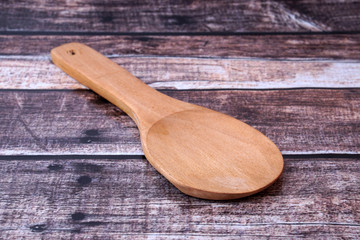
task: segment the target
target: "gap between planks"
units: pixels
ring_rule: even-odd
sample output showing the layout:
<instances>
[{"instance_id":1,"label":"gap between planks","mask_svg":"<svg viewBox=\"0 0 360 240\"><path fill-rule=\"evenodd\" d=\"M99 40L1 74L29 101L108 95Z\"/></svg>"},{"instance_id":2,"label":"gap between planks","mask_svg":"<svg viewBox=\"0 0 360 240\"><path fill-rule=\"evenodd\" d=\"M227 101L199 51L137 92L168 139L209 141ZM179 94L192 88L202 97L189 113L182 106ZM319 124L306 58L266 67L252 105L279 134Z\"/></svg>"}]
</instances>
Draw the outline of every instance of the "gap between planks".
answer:
<instances>
[{"instance_id":1,"label":"gap between planks","mask_svg":"<svg viewBox=\"0 0 360 240\"><path fill-rule=\"evenodd\" d=\"M97 152L89 154L84 153L80 154L69 152L65 152L64 154L54 153L44 153L38 152L33 154L23 155L19 155L19 151L10 151L8 152L1 150L0 161L23 160L46 160L51 159L55 160L68 159L119 159L117 160L126 159L133 159L142 160L146 158L143 152L127 153L120 153L116 154L112 153L108 154L107 152ZM322 151L305 152L291 151L281 151L283 157L291 159L296 158L303 159L307 159L311 158L315 159L336 158L341 158L348 159L346 158L356 159L360 159L360 152L350 152Z\"/></svg>"},{"instance_id":2,"label":"gap between planks","mask_svg":"<svg viewBox=\"0 0 360 240\"><path fill-rule=\"evenodd\" d=\"M9 155L0 155L0 161L11 161L15 160L18 161L22 160L24 161L31 160L29 161L38 160L62 160L66 159L71 160L75 160L84 159L93 160L97 159L102 160L106 159L113 160L113 159L120 160L132 159L133 160L146 160L145 154L138 154L134 153L126 154L122 153L118 154L100 154L96 153L89 155L81 154L83 155L75 154L51 154L39 153L36 155L15 155L17 154ZM348 152L350 153L320 153L316 152L312 153L307 152L301 153L297 152L288 154L284 153L283 154L284 159L288 159L294 161L294 159L300 160L300 161L308 159L316 159L320 161L323 160L338 158L345 159L351 159L360 160L360 153Z\"/></svg>"},{"instance_id":3,"label":"gap between planks","mask_svg":"<svg viewBox=\"0 0 360 240\"><path fill-rule=\"evenodd\" d=\"M5 36L132 36L159 36L163 37L180 36L180 37L185 36L197 37L200 36L290 36L311 36L342 35L353 35L360 34L360 30L348 31L310 31L298 32L294 31L284 32L264 32L260 31L258 32L254 31L254 32L249 31L245 32L220 32L222 31L214 32L119 32L97 31L64 31L60 32L56 31L35 31L13 30L7 30L3 31L0 31L0 35Z\"/></svg>"}]
</instances>

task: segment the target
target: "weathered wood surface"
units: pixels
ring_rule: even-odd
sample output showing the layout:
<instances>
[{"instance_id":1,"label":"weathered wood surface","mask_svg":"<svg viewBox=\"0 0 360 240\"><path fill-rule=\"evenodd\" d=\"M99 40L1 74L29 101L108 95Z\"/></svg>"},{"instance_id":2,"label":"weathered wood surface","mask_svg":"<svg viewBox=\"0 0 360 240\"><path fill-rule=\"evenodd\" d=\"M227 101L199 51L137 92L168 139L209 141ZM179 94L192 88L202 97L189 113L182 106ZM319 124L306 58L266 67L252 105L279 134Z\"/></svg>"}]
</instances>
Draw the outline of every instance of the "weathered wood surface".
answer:
<instances>
[{"instance_id":1,"label":"weathered wood surface","mask_svg":"<svg viewBox=\"0 0 360 240\"><path fill-rule=\"evenodd\" d=\"M138 131L134 122L120 110L99 96L89 91L80 90L76 91L0 91L0 140L0 155L72 154L97 155L142 154ZM234 90L200 91L164 91L164 93L176 98L203 106L228 114L253 126L262 132L278 145L281 151L286 154L300 154L341 153L360 154L359 130L360 112L360 89L328 90L300 89L298 90L238 91Z\"/></svg>"},{"instance_id":2,"label":"weathered wood surface","mask_svg":"<svg viewBox=\"0 0 360 240\"><path fill-rule=\"evenodd\" d=\"M278 61L242 59L224 59L161 57L140 57L119 56L110 58L115 62L126 69L152 87L159 89L260 89L309 87L318 88L339 88L360 87L360 61L347 62L326 60L320 61L311 61L307 60L301 61ZM0 61L0 88L5 89L85 89L83 85L70 77L50 62L49 56L38 57L28 56L17 57L2 57Z\"/></svg>"},{"instance_id":3,"label":"weathered wood surface","mask_svg":"<svg viewBox=\"0 0 360 240\"><path fill-rule=\"evenodd\" d=\"M84 2L70 1L45 2L39 1L29 2L23 0L19 1L3 1L0 6L2 10L0 20L0 30L7 32L26 31L94 32L178 32L182 33L201 32L310 32L335 31L360 31L360 3L356 1L335 1L331 0L311 1L276 1L272 0L260 1L219 1L213 0L204 2L183 0L175 1L160 0L156 1L101 1L93 0Z\"/></svg>"},{"instance_id":4,"label":"weathered wood surface","mask_svg":"<svg viewBox=\"0 0 360 240\"><path fill-rule=\"evenodd\" d=\"M360 237L360 204L359 200L360 168L359 159L351 158L285 158L285 169L283 175L273 186L255 196L233 201L206 201L186 196L180 192L155 171L145 159L73 159L44 157L40 159L23 157L19 159L14 158L0 161L0 216L0 231L2 239L17 239L25 237L29 239L116 239L120 238L143 239L160 239L165 238L182 239L193 236L197 239L233 239L240 236L251 238L257 237L261 239L278 238L338 239L342 238L355 239Z\"/></svg>"},{"instance_id":5,"label":"weathered wood surface","mask_svg":"<svg viewBox=\"0 0 360 240\"><path fill-rule=\"evenodd\" d=\"M23 36L15 35L0 35L0 55L40 55L49 54L51 49L65 43L77 41L88 45L106 55L157 56L186 57L205 57L214 58L218 57L231 58L258 58L281 59L297 59L301 58L312 59L341 59L348 60L350 59L359 60L360 44L360 34L299 35L250 35L228 36L224 35L216 36L189 36L141 35L133 36L129 35L123 36L76 36L27 35Z\"/></svg>"},{"instance_id":6,"label":"weathered wood surface","mask_svg":"<svg viewBox=\"0 0 360 240\"><path fill-rule=\"evenodd\" d=\"M67 42L76 41L86 43L120 63L124 63L139 77L158 88L175 88L179 82L183 88L213 88L252 88L265 84L287 84L288 79L295 88L301 86L302 80L315 79L307 87L325 86L318 78L323 75L333 87L359 87L358 66L360 47L360 1L335 1L331 0L311 1L170 1L85 1L30 2L22 1L0 1L0 88L28 89L24 91L0 91L0 239L117 239L121 238L142 239L182 239L186 238L213 239L293 238L360 239L359 165L359 151L359 89L317 90L311 89L246 91L242 90L202 91L163 91L171 96L222 111L253 125L265 133L280 146L283 153L299 155L285 158L285 170L282 178L267 190L253 197L231 202L211 202L188 197L179 192L163 178L143 159L137 130L134 123L119 110L89 91L33 91L29 89L50 89L60 85L62 89L76 89L80 87L50 64L47 55L51 48ZM290 74L298 67L305 74L305 65L310 66L309 78L303 75L296 84ZM227 69L228 78L218 72L208 73L208 68ZM335 155L306 155L323 153L349 154L340 159ZM287 60L283 69L278 60ZM141 65L134 65L134 60L140 59ZM228 68L242 66L240 71ZM166 70L171 70L171 75L166 76ZM108 155L109 159L98 154ZM313 34L325 31L329 33Z\"/></svg>"}]
</instances>

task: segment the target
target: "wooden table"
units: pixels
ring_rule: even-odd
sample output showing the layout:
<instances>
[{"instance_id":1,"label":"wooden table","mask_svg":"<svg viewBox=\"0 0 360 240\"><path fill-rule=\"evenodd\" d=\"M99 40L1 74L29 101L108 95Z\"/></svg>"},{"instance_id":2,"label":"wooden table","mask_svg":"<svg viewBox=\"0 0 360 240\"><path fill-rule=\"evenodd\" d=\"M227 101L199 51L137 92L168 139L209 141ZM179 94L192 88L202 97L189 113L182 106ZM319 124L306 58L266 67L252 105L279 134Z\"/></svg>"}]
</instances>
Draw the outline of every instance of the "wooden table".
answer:
<instances>
[{"instance_id":1,"label":"wooden table","mask_svg":"<svg viewBox=\"0 0 360 240\"><path fill-rule=\"evenodd\" d=\"M177 239L192 238L196 239L283 238L360 239L360 233L360 1L315 1L174 1L90 1L5 1L0 4L0 87L0 239ZM235 117L259 129L277 144L284 155L285 167L283 175L273 186L254 196L232 201L209 201L193 198L182 194L153 169L143 156L136 127L129 117L105 100L77 83L52 64L49 55L50 48L72 41L83 42L112 58L151 86L170 96L217 110Z\"/></svg>"}]
</instances>

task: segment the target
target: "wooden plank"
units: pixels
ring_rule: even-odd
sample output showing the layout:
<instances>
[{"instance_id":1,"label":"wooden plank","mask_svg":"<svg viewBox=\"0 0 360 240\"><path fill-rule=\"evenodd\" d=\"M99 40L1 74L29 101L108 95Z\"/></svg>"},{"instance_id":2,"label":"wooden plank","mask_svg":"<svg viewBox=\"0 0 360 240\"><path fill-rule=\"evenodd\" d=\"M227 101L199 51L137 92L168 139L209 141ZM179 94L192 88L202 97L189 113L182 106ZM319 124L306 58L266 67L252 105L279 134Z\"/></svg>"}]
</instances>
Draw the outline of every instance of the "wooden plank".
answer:
<instances>
[{"instance_id":1,"label":"wooden plank","mask_svg":"<svg viewBox=\"0 0 360 240\"><path fill-rule=\"evenodd\" d=\"M315 1L317 2L303 0L294 2L269 0L263 1L240 1L234 0L225 2L213 0L205 2L181 0L175 2L166 0L152 1L133 1L121 2L115 1L99 2L95 0L81 2L71 1L49 2L35 1L30 4L25 0L13 2L8 0L1 4L0 30L7 32L22 31L86 32L178 32L182 33L195 32L311 32L334 31L360 31L360 11L359 2L349 0L340 2L329 0Z\"/></svg>"},{"instance_id":2,"label":"wooden plank","mask_svg":"<svg viewBox=\"0 0 360 240\"><path fill-rule=\"evenodd\" d=\"M301 58L314 59L352 59L359 60L360 44L360 34L330 34L328 35L249 35L227 36L166 36L146 35L130 36L132 35L120 36L32 36L0 35L0 55L38 55L49 54L51 49L62 44L75 41L84 43L90 46L104 54L109 55L163 56L182 57L209 57L242 58L297 59Z\"/></svg>"},{"instance_id":3,"label":"wooden plank","mask_svg":"<svg viewBox=\"0 0 360 240\"><path fill-rule=\"evenodd\" d=\"M0 155L40 155L44 154L59 155L69 154L100 155L142 154L139 138L139 134L134 123L121 111L97 95L89 91L41 91L0 91ZM360 144L358 134L360 130L360 108L360 89L336 89L332 90L318 89L299 89L301 90L235 91L163 91L168 95L175 98L207 107L228 114L253 126L269 137L280 149L284 154L341 153L360 154Z\"/></svg>"},{"instance_id":4,"label":"wooden plank","mask_svg":"<svg viewBox=\"0 0 360 240\"><path fill-rule=\"evenodd\" d=\"M330 60L316 61L297 61L237 59L182 58L174 57L145 57L113 56L112 60L125 68L152 87L160 89L243 89L299 88L303 87L322 88L347 88L360 87L360 61L334 61ZM1 58L0 65L0 88L5 89L85 89L85 87L67 75L51 63L48 56L32 57L22 56L6 56Z\"/></svg>"},{"instance_id":5,"label":"wooden plank","mask_svg":"<svg viewBox=\"0 0 360 240\"><path fill-rule=\"evenodd\" d=\"M341 159L335 158L286 158L284 173L278 181L265 191L247 198L233 201L207 201L189 197L181 193L152 168L145 159L68 159L64 158L55 160L50 158L39 159L33 158L28 160L25 158L0 161L0 223L1 236L5 239L16 238L75 239L117 239L121 238L142 239L159 239L166 238L181 239L193 237L197 239L232 239L240 236L250 238L319 238L333 239L342 238L357 239L360 235L360 203L359 199L360 169L359 159L351 158Z\"/></svg>"}]
</instances>

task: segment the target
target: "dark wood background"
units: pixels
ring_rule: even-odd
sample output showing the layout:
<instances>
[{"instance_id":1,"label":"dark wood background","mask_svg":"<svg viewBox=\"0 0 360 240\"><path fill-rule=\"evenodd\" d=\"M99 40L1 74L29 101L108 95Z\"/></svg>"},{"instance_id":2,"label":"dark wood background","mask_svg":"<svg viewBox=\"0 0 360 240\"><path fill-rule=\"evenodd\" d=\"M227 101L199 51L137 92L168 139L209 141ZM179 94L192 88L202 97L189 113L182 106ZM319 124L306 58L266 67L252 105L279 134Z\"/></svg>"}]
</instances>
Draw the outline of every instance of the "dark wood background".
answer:
<instances>
[{"instance_id":1,"label":"dark wood background","mask_svg":"<svg viewBox=\"0 0 360 240\"><path fill-rule=\"evenodd\" d=\"M0 239L186 239L291 238L360 239L360 1L345 0L293 1L193 1L189 0L159 1L21 1L1 1L0 7ZM184 195L158 174L144 158L135 124L123 112L70 78L51 63L49 52L51 48L70 41L82 42L105 54L151 86L173 97L224 112L256 127L276 143L284 155L285 167L283 175L271 187L256 195L234 201L206 201Z\"/></svg>"}]
</instances>

